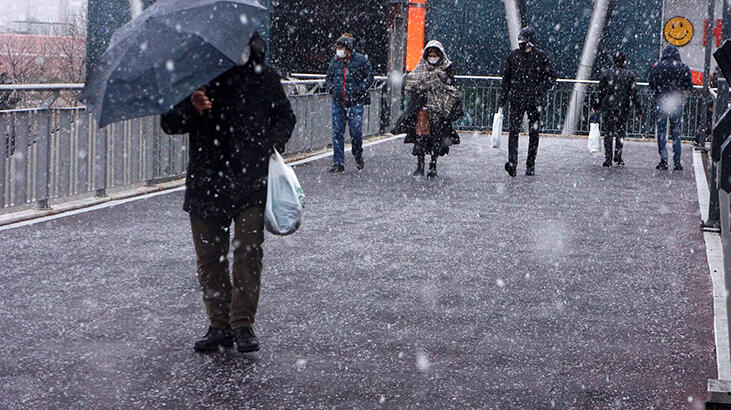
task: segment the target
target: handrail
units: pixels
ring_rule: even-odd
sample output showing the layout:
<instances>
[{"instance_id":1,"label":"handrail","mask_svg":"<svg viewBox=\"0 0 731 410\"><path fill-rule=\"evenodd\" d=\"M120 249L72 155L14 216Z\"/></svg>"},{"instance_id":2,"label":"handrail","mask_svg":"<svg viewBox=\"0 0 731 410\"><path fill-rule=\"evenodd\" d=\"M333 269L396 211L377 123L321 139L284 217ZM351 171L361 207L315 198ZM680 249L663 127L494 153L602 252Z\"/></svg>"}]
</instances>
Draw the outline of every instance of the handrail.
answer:
<instances>
[{"instance_id":1,"label":"handrail","mask_svg":"<svg viewBox=\"0 0 731 410\"><path fill-rule=\"evenodd\" d=\"M53 92L77 90L82 90L85 84L79 83L63 83L59 84L0 84L0 92L24 91L29 92L39 91L44 92ZM303 79L282 79L282 85L295 85L320 84L326 76L323 74L312 74L294 73L289 76ZM495 76L456 75L455 79L472 80L480 80L501 81L503 77ZM594 80L557 79L557 83L569 83L573 84L577 83L597 85L600 81ZM374 76L375 79L381 81L387 80L387 76ZM637 86L649 86L648 82L638 82ZM694 85L694 89L702 89L702 86Z\"/></svg>"},{"instance_id":2,"label":"handrail","mask_svg":"<svg viewBox=\"0 0 731 410\"><path fill-rule=\"evenodd\" d=\"M467 75L456 75L455 78L465 80L479 80L502 81L502 76L489 76ZM566 79L560 78L555 81L559 83L584 84L588 84L595 85L599 84L599 80L588 80ZM311 78L325 78L325 74L299 73L294 73L289 75L290 77ZM649 82L637 82L637 86L649 86ZM385 80L388 78L384 76L376 76L375 78L379 80ZM698 89L702 89L703 87L698 85L694 85L693 88Z\"/></svg>"},{"instance_id":3,"label":"handrail","mask_svg":"<svg viewBox=\"0 0 731 410\"><path fill-rule=\"evenodd\" d=\"M77 83L63 83L61 84L0 84L0 92L21 91L59 91L78 90L82 90L85 84Z\"/></svg>"}]
</instances>

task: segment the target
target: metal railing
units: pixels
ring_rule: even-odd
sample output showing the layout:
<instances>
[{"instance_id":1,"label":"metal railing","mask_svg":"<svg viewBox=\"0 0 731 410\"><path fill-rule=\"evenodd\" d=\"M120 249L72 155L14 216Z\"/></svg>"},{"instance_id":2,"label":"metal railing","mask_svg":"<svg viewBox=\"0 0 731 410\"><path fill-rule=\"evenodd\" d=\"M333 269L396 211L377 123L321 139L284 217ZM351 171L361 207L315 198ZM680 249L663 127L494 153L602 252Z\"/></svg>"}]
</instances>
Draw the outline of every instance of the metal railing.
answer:
<instances>
[{"instance_id":1,"label":"metal railing","mask_svg":"<svg viewBox=\"0 0 731 410\"><path fill-rule=\"evenodd\" d=\"M59 85L0 85L0 92L32 92L50 96L41 108L6 110L0 112L0 212L12 211L33 205L37 208L48 208L55 201L63 201L73 196L88 195L106 196L112 190L159 182L184 177L188 159L188 135L166 135L161 131L159 116L142 118L116 123L100 129L85 107L52 108L53 102L60 92L79 91L84 86L79 84ZM287 146L288 152L298 152L323 148L332 142L331 99L323 90L319 80L283 81L297 118L297 125ZM383 84L381 80L370 92L371 104L365 108L363 130L365 137L380 133L381 103Z\"/></svg>"},{"instance_id":2,"label":"metal railing","mask_svg":"<svg viewBox=\"0 0 731 410\"><path fill-rule=\"evenodd\" d=\"M491 130L493 117L497 110L500 94L500 77L457 76L458 86L463 95L465 107L465 115L457 124L459 128L470 130ZM597 92L598 81L587 80L581 81L566 79L559 79L556 84L548 93L543 102L543 113L541 119L541 131L547 133L562 133L572 94L574 92L573 85L580 83L586 84L587 88L583 103L580 108L579 122L577 128L578 134L588 134L591 111L589 102L594 98ZM639 82L638 88L643 114L643 119L637 118L637 112L634 108L627 123L627 134L634 137L655 138L654 96L647 83ZM683 116L682 131L683 138L694 138L697 130L704 120L706 108L701 88L695 86L687 99ZM504 130L507 131L509 124L504 120Z\"/></svg>"},{"instance_id":3,"label":"metal railing","mask_svg":"<svg viewBox=\"0 0 731 410\"><path fill-rule=\"evenodd\" d=\"M462 95L465 108L465 116L456 124L459 129L484 131L491 130L493 117L497 111L502 78L498 76L482 76L458 75L456 78L458 87ZM587 86L583 103L580 108L579 122L577 128L577 134L588 134L591 115L590 102L596 95L599 81L591 80L557 79L556 84L548 93L544 99L541 132L561 135L572 96L575 84L583 84ZM655 138L654 95L647 82L637 82L643 117L640 120L637 116L637 110L633 109L627 124L627 136L646 138ZM694 86L685 103L681 133L684 139L692 139L704 124L707 106L700 86ZM296 74L290 76L300 79L324 79L324 74ZM507 120L503 122L504 131L508 130L509 124ZM376 77L377 79L385 81L387 77Z\"/></svg>"}]
</instances>

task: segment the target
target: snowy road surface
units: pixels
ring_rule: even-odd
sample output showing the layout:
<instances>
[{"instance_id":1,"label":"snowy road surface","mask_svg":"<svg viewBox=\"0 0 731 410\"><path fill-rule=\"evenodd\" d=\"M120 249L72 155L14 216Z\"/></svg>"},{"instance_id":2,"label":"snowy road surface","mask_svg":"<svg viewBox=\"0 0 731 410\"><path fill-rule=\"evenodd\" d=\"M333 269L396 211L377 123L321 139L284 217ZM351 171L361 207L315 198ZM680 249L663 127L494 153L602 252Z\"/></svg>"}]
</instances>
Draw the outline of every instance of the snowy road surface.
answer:
<instances>
[{"instance_id":1,"label":"snowy road surface","mask_svg":"<svg viewBox=\"0 0 731 410\"><path fill-rule=\"evenodd\" d=\"M401 139L366 148L366 171L354 173L352 157L347 157L349 172L343 175L326 174L329 158L296 167L308 200L305 225L293 237L266 237L263 289L257 327L263 346L259 353L244 356L231 350L211 355L194 354L191 343L204 333L207 325L195 274L191 235L180 192L7 231L0 232L0 394L4 406L44 408L241 407L437 408L464 407L497 408L700 408L708 378L715 378L712 298L689 146L684 154L686 172L657 172L655 144L630 142L625 146L627 168L606 170L586 152L586 140L542 138L535 178L523 177L527 140L522 138L520 176L511 180L502 169L506 152L488 148L488 136L467 135L440 163L437 181L410 178L415 162Z\"/></svg>"}]
</instances>

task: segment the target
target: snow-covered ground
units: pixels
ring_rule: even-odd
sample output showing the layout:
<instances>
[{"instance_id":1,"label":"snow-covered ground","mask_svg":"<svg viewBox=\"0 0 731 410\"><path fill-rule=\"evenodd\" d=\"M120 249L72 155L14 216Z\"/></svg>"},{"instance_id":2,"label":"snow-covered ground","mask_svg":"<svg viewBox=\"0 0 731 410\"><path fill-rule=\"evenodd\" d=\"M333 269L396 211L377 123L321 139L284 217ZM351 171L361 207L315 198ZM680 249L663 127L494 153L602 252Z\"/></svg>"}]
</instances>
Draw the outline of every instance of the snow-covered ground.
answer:
<instances>
[{"instance_id":1,"label":"snow-covered ground","mask_svg":"<svg viewBox=\"0 0 731 410\"><path fill-rule=\"evenodd\" d=\"M535 177L523 176L523 161L514 180L502 170L506 153L489 148L488 135L468 135L440 163L437 181L410 177L416 162L400 139L365 149L366 170L356 173L349 155L346 175L326 174L329 158L295 168L307 195L306 221L297 234L283 238L266 236L263 289L257 327L263 350L247 356L230 350L211 355L195 355L191 344L207 327L195 273L191 233L179 192L30 226L0 232L0 397L10 407L107 408L161 407L216 408L272 407L413 408L479 407L484 408L702 408L707 379L715 377L712 297L689 148L685 153L686 172L656 172L656 145L629 141L625 147L625 169L602 169L602 159L588 155L584 139L542 138ZM521 140L522 162L528 141Z\"/></svg>"}]
</instances>

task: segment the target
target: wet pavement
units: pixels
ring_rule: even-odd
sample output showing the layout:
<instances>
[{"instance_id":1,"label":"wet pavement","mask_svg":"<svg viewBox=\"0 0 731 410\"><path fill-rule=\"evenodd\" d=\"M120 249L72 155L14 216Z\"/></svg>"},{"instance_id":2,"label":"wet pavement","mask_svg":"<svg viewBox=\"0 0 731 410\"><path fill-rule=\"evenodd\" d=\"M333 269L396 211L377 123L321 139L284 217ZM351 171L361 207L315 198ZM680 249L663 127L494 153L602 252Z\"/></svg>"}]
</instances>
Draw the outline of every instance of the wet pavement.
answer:
<instances>
[{"instance_id":1,"label":"wet pavement","mask_svg":"<svg viewBox=\"0 0 731 410\"><path fill-rule=\"evenodd\" d=\"M468 135L439 164L439 179L411 178L415 162L400 139L366 148L366 170L354 173L352 157L347 155L349 171L341 175L326 174L329 158L296 167L308 201L305 223L298 233L285 238L266 236L264 281L257 327L263 350L245 355L229 350L209 355L194 354L191 342L204 333L207 325L195 274L191 235L179 192L7 231L0 232L0 387L1 407L44 408L552 408L702 408L707 379L715 377L712 288L706 261L689 146L685 149L685 172L656 172L657 153L653 144L629 141L625 148L626 168L606 170L586 150L586 139L542 138L535 177L523 176L524 162L513 180L502 169L506 151L490 149L487 135ZM521 139L521 162L528 142Z\"/></svg>"}]
</instances>

